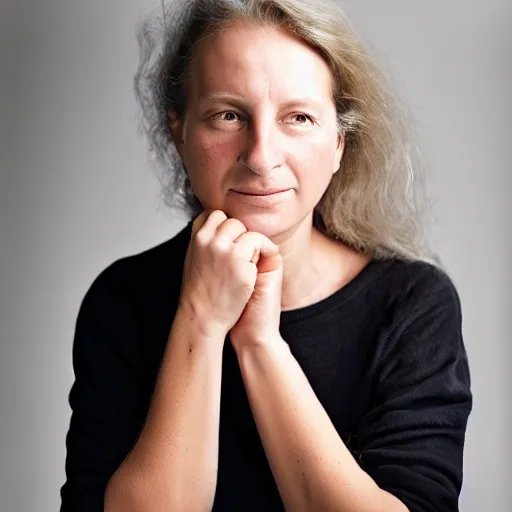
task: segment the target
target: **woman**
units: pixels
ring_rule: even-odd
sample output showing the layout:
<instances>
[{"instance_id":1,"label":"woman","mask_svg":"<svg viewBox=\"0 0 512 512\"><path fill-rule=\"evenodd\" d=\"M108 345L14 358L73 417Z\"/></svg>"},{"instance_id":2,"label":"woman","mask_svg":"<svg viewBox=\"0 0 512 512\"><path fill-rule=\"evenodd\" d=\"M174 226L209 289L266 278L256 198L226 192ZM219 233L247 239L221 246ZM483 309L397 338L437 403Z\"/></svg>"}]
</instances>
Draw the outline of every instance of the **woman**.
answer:
<instances>
[{"instance_id":1,"label":"woman","mask_svg":"<svg viewBox=\"0 0 512 512\"><path fill-rule=\"evenodd\" d=\"M181 197L193 219L175 237L142 253L117 260L97 277L83 300L77 321L73 353L76 378L69 397L73 413L67 438L67 480L61 490L63 511L243 510L437 512L458 510L465 431L472 402L468 364L462 337L460 302L453 284L425 243L421 188L403 116L379 71L338 8L311 0L197 0L165 12L165 45L159 53L147 24L142 32L142 61L135 81L151 149L173 178L166 188L170 205Z\"/></svg>"}]
</instances>

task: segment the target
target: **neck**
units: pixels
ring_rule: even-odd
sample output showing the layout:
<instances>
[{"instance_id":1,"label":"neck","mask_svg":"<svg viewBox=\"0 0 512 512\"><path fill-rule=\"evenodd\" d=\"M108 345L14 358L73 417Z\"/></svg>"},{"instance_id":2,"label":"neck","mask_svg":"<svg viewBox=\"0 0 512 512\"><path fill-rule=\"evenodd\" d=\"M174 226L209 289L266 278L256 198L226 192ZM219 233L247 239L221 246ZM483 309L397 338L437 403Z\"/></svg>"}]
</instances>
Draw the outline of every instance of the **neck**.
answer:
<instances>
[{"instance_id":1,"label":"neck","mask_svg":"<svg viewBox=\"0 0 512 512\"><path fill-rule=\"evenodd\" d=\"M312 225L312 219L308 217L288 231L280 234L271 240L278 246L283 259L283 278L281 300L281 309L284 310L297 308L325 277L325 272L322 278L322 270L327 248L333 242Z\"/></svg>"}]
</instances>

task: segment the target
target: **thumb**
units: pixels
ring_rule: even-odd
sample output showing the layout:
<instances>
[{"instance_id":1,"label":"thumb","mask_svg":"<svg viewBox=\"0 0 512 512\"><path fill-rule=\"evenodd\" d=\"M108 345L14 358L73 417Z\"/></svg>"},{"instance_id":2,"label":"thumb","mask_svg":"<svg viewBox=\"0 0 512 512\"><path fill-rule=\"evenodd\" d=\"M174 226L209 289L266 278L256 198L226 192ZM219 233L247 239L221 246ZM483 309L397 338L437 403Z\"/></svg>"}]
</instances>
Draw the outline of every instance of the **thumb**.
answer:
<instances>
[{"instance_id":1,"label":"thumb","mask_svg":"<svg viewBox=\"0 0 512 512\"><path fill-rule=\"evenodd\" d=\"M282 270L283 264L282 254L278 253L270 256L261 256L257 264L258 273L264 273L271 272L279 270Z\"/></svg>"}]
</instances>

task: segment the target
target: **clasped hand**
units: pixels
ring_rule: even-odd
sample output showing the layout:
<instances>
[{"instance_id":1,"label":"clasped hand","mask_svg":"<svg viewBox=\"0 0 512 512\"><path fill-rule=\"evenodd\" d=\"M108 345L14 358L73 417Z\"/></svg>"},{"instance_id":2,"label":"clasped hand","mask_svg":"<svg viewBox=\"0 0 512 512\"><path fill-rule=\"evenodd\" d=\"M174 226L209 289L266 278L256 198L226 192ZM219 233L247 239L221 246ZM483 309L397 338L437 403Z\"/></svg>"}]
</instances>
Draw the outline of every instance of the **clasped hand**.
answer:
<instances>
[{"instance_id":1,"label":"clasped hand","mask_svg":"<svg viewBox=\"0 0 512 512\"><path fill-rule=\"evenodd\" d=\"M190 242L186 253L180 299L180 305L193 311L201 323L202 329L214 336L224 336L229 332L231 341L236 351L244 346L271 343L281 338L279 331L283 269L283 260L277 245L261 233L248 231L242 222L234 218L228 218L222 210L205 210L193 222Z\"/></svg>"}]
</instances>

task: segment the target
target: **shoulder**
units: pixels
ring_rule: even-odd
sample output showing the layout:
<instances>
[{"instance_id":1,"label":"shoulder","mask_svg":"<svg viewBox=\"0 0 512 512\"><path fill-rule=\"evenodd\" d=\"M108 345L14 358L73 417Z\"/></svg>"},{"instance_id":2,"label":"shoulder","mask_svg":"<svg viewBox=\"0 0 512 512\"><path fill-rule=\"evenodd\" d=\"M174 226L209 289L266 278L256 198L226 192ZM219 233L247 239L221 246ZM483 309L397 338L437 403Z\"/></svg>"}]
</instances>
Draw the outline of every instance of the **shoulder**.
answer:
<instances>
[{"instance_id":1,"label":"shoulder","mask_svg":"<svg viewBox=\"0 0 512 512\"><path fill-rule=\"evenodd\" d=\"M446 270L428 262L417 260L406 260L396 258L389 260L387 276L391 283L398 285L402 288L402 292L406 294L414 292L423 293L443 289L450 289L455 293L455 287L452 279Z\"/></svg>"},{"instance_id":2,"label":"shoulder","mask_svg":"<svg viewBox=\"0 0 512 512\"><path fill-rule=\"evenodd\" d=\"M184 260L190 237L192 223L189 222L169 239L145 250L118 258L101 269L92 282L85 295L84 302L102 302L108 298L121 297L127 298L139 295L144 295L158 292L163 287L169 287L176 286L181 280Z\"/></svg>"},{"instance_id":3,"label":"shoulder","mask_svg":"<svg viewBox=\"0 0 512 512\"><path fill-rule=\"evenodd\" d=\"M450 360L458 360L468 364L462 333L462 313L459 295L452 279L445 270L427 262L394 260L381 277L381 284L385 284L386 288L387 311L384 332L376 352L381 363L385 362L390 363L394 371L421 367L425 368L440 367Z\"/></svg>"},{"instance_id":4,"label":"shoulder","mask_svg":"<svg viewBox=\"0 0 512 512\"><path fill-rule=\"evenodd\" d=\"M446 270L425 261L393 258L389 259L373 259L360 275L358 290L362 292L354 296L361 308L365 311L369 321L383 326L386 330L386 338L391 336L391 330L397 332L418 324L418 320L434 316L438 319L450 317L454 321L461 321L461 304L458 292L453 280Z\"/></svg>"},{"instance_id":5,"label":"shoulder","mask_svg":"<svg viewBox=\"0 0 512 512\"><path fill-rule=\"evenodd\" d=\"M376 263L384 267L378 280L374 284L383 290L390 305L400 309L417 310L443 304L448 305L452 308L460 310L460 300L458 292L453 280L446 270L427 262L416 260L391 259Z\"/></svg>"}]
</instances>

